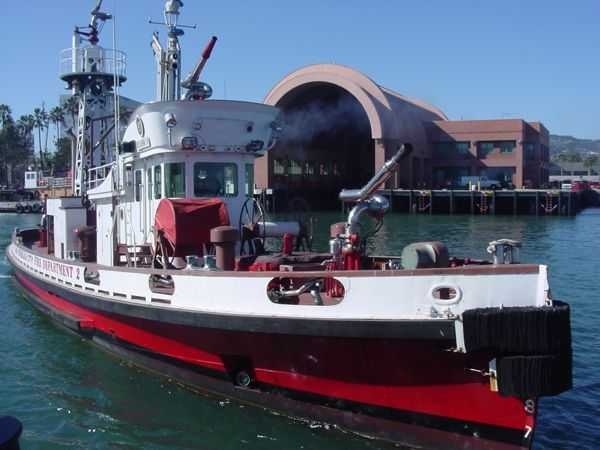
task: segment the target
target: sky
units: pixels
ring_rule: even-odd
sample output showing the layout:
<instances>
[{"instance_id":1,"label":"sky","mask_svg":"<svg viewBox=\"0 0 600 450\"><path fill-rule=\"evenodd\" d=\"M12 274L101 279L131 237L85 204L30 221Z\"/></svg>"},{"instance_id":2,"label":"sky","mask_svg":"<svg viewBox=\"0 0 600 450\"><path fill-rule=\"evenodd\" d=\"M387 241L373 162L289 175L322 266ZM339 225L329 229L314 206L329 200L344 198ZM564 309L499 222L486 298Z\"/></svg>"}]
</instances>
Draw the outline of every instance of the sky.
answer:
<instances>
[{"instance_id":1,"label":"sky","mask_svg":"<svg viewBox=\"0 0 600 450\"><path fill-rule=\"evenodd\" d=\"M313 63L337 63L352 67L366 74L379 84L408 96L422 99L437 106L452 120L470 119L517 118L543 122L551 133L600 139L600 0L530 0L472 1L454 0L436 1L372 0L361 2L355 0L249 1L220 0L214 1L185 0L180 23L198 25L197 30L188 30L182 39L184 75L188 73L211 35L220 37L202 79L213 86L215 98L261 101L276 83L294 69ZM65 85L58 77L58 60L60 49L69 48L74 25L87 25L94 0L3 0L0 19L0 40L2 51L0 67L0 102L10 105L16 118L45 103L48 108L56 105ZM152 31L158 30L165 37L164 28L148 24L148 18L162 19L163 0L105 0L103 9L116 15L117 47L128 55L127 80L120 93L139 101L154 100L154 60L149 43ZM112 26L109 22L101 37L101 44L112 48Z\"/></svg>"}]
</instances>

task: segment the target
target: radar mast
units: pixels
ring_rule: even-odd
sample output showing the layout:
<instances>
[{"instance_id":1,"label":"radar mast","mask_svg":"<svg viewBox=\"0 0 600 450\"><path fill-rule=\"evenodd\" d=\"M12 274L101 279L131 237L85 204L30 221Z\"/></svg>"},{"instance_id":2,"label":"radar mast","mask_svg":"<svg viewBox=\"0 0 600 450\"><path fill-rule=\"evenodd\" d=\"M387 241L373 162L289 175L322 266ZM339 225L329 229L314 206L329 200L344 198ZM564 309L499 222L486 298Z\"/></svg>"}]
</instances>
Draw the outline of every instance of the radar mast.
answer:
<instances>
[{"instance_id":1,"label":"radar mast","mask_svg":"<svg viewBox=\"0 0 600 450\"><path fill-rule=\"evenodd\" d=\"M72 124L75 129L75 146L73 157L73 196L83 196L87 190L94 187L102 180L109 169L105 167L114 161L114 139L112 131L115 127L115 83L119 86L126 81L125 70L125 53L112 49L106 49L98 45L101 31L105 23L112 18L111 14L101 11L102 0L97 0L96 5L92 11L89 25L82 27L75 27L73 34L72 47L61 52L60 63L60 78L66 82L77 102L76 124Z\"/></svg>"}]
</instances>

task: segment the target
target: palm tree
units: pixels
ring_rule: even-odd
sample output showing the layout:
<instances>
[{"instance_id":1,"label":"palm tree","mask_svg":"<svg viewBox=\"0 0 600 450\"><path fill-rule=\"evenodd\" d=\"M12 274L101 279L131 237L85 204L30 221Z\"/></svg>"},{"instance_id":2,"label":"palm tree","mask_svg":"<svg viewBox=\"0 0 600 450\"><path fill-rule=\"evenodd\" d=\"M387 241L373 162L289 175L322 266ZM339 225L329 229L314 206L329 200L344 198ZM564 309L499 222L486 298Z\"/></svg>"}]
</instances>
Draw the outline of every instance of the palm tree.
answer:
<instances>
[{"instance_id":1,"label":"palm tree","mask_svg":"<svg viewBox=\"0 0 600 450\"><path fill-rule=\"evenodd\" d=\"M56 106L50 110L49 114L49 118L51 122L55 125L56 129L56 142L61 136L61 126L64 122L64 118L65 110L60 106Z\"/></svg>"},{"instance_id":2,"label":"palm tree","mask_svg":"<svg viewBox=\"0 0 600 450\"><path fill-rule=\"evenodd\" d=\"M8 105L4 104L0 104L0 122L2 126L3 128L10 119L11 117L11 109Z\"/></svg>"},{"instance_id":3,"label":"palm tree","mask_svg":"<svg viewBox=\"0 0 600 450\"><path fill-rule=\"evenodd\" d=\"M34 128L37 129L38 139L38 146L40 166L40 170L44 170L44 158L42 144L42 131L44 127L45 121L45 111L41 108L35 108L33 112L34 122Z\"/></svg>"},{"instance_id":4,"label":"palm tree","mask_svg":"<svg viewBox=\"0 0 600 450\"><path fill-rule=\"evenodd\" d=\"M50 118L48 113L45 109L44 105L42 109L43 111L42 117L43 125L43 130L45 134L44 147L44 154L46 160L48 153L48 142L49 132Z\"/></svg>"},{"instance_id":5,"label":"palm tree","mask_svg":"<svg viewBox=\"0 0 600 450\"><path fill-rule=\"evenodd\" d=\"M78 113L79 104L77 96L73 95L68 98L63 104L62 107L64 114L69 113L71 120L71 129L74 129L76 126L76 117Z\"/></svg>"}]
</instances>

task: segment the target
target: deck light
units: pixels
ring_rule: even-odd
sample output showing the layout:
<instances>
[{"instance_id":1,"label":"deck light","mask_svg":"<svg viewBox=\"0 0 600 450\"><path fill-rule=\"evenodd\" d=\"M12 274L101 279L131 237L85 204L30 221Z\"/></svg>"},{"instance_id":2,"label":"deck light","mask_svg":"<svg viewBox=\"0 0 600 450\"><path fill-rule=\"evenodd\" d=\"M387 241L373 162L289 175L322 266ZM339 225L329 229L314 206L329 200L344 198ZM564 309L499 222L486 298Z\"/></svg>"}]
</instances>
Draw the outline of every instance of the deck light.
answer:
<instances>
[{"instance_id":1,"label":"deck light","mask_svg":"<svg viewBox=\"0 0 600 450\"><path fill-rule=\"evenodd\" d=\"M263 149L265 143L261 140L254 140L247 144L245 149L249 152L257 152Z\"/></svg>"},{"instance_id":2,"label":"deck light","mask_svg":"<svg viewBox=\"0 0 600 450\"><path fill-rule=\"evenodd\" d=\"M177 125L177 121L175 115L172 113L166 113L164 116L164 120L167 127L168 129L173 128Z\"/></svg>"},{"instance_id":3,"label":"deck light","mask_svg":"<svg viewBox=\"0 0 600 450\"><path fill-rule=\"evenodd\" d=\"M182 149L187 150L192 150L196 149L198 145L198 141L197 137L193 136L183 137L181 144Z\"/></svg>"}]
</instances>

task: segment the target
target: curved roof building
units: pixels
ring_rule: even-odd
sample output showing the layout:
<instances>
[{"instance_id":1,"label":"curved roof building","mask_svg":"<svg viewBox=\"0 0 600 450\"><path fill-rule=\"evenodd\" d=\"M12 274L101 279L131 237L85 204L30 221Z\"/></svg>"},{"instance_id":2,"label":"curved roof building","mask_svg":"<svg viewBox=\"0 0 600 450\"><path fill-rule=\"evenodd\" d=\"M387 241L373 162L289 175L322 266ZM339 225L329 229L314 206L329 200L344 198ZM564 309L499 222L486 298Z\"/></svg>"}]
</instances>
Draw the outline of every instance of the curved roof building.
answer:
<instances>
[{"instance_id":1,"label":"curved roof building","mask_svg":"<svg viewBox=\"0 0 600 450\"><path fill-rule=\"evenodd\" d=\"M255 163L255 181L258 188L274 188L284 202L296 196L312 199L316 208L323 199L336 201L338 192L343 188L356 188L364 184L383 163L404 142L413 144L413 154L406 160L388 187L403 187L432 186L436 166L436 143L460 142L459 150L464 150L463 137L453 134L456 130L465 136L471 132L475 140L467 140L472 162L465 166L463 157L442 162L443 166L437 176L445 185L449 176L479 174L478 143L482 136L493 140L496 133L503 139L514 139L516 149L519 135L525 136L527 123L520 120L453 122L438 108L424 101L405 96L382 86L355 69L335 64L317 64L301 68L290 73L275 85L266 96L264 103L281 108L285 124L283 136L278 145ZM522 169L515 168L511 173L524 175ZM495 166L504 167L508 161L500 160ZM444 171L447 166L451 168L448 176ZM466 131L463 124L469 124Z\"/></svg>"}]
</instances>

